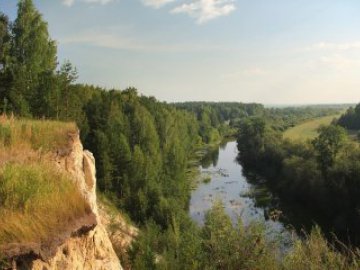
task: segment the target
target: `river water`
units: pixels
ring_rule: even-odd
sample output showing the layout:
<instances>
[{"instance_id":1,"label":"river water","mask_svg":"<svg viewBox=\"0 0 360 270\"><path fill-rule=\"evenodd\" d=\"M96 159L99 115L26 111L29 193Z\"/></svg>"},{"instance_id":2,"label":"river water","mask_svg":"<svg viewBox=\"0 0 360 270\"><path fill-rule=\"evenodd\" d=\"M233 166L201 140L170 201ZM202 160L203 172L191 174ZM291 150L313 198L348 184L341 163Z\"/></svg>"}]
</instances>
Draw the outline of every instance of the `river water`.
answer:
<instances>
[{"instance_id":1,"label":"river water","mask_svg":"<svg viewBox=\"0 0 360 270\"><path fill-rule=\"evenodd\" d=\"M281 214L278 210L273 208L273 202L277 200L266 187L265 184L253 183L243 175L242 167L236 160L238 153L236 141L230 141L222 145L217 149L208 153L204 158L200 166L201 175L202 179L192 192L190 203L190 215L198 224L202 225L206 211L210 209L216 200L221 200L226 211L235 224L240 216L245 226L252 222L259 222L265 225L267 235L271 238L275 237L280 238L282 245L290 245L294 235L293 230L290 229L276 217L281 216Z\"/></svg>"}]
</instances>

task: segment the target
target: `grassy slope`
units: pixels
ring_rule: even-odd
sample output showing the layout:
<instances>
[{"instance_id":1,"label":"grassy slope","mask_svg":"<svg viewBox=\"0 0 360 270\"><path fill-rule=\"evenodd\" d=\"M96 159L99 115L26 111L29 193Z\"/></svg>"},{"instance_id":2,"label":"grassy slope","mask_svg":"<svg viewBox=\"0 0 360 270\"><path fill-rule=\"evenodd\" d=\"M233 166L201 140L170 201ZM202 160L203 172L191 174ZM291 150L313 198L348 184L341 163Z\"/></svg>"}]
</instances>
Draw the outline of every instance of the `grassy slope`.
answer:
<instances>
[{"instance_id":1,"label":"grassy slope","mask_svg":"<svg viewBox=\"0 0 360 270\"><path fill-rule=\"evenodd\" d=\"M52 121L18 120L8 119L2 116L0 120L0 237L0 246L12 243L20 244L29 242L38 243L49 241L64 230L68 224L89 213L89 207L67 173L56 170L54 164L46 157L51 153L68 146L68 134L77 131L74 123L63 123Z\"/></svg>"},{"instance_id":2,"label":"grassy slope","mask_svg":"<svg viewBox=\"0 0 360 270\"><path fill-rule=\"evenodd\" d=\"M335 117L336 118L340 116L340 114L336 114L338 115L334 115L322 117L310 120L291 128L284 132L284 138L286 138L292 140L297 140L306 141L306 140L315 138L317 135L317 129L322 125L329 125Z\"/></svg>"}]
</instances>

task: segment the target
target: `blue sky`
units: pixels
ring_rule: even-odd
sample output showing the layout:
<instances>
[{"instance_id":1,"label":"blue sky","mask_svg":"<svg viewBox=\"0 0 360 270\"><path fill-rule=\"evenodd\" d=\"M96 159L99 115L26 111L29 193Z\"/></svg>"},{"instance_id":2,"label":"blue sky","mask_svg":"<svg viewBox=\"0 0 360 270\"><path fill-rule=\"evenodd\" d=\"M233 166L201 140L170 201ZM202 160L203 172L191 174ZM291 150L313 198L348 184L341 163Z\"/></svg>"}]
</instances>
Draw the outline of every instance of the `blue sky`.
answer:
<instances>
[{"instance_id":1,"label":"blue sky","mask_svg":"<svg viewBox=\"0 0 360 270\"><path fill-rule=\"evenodd\" d=\"M124 88L130 86L136 86L142 94L154 96L161 100L170 101L194 100L259 102L269 104L338 103L360 101L360 1L354 0L171 0L34 0L35 4L48 22L51 36L58 41L59 62L68 59L79 69L79 81L107 87ZM16 0L0 0L0 9L14 19L16 12Z\"/></svg>"}]
</instances>

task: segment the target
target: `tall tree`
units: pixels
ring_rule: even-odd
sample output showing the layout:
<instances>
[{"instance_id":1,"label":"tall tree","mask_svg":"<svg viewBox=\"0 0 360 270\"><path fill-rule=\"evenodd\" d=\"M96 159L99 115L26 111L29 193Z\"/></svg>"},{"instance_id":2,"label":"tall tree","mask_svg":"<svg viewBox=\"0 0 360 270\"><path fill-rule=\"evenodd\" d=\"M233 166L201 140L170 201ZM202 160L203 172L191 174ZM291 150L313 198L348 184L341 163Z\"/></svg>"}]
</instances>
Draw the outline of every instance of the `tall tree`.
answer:
<instances>
[{"instance_id":1,"label":"tall tree","mask_svg":"<svg viewBox=\"0 0 360 270\"><path fill-rule=\"evenodd\" d=\"M313 144L319 156L317 156L319 165L325 177L327 176L328 169L334 164L335 159L341 148L344 144L346 139L346 132L342 127L334 125L324 126L319 128L319 136L313 140Z\"/></svg>"},{"instance_id":2,"label":"tall tree","mask_svg":"<svg viewBox=\"0 0 360 270\"><path fill-rule=\"evenodd\" d=\"M59 83L58 88L55 94L55 98L56 102L55 106L56 108L56 117L58 120L60 115L62 119L69 120L70 102L71 97L72 99L71 92L71 84L75 82L78 77L78 73L76 67L73 67L70 61L67 60L62 64L58 73L58 79ZM62 107L60 110L60 105L62 102Z\"/></svg>"},{"instance_id":3,"label":"tall tree","mask_svg":"<svg viewBox=\"0 0 360 270\"><path fill-rule=\"evenodd\" d=\"M56 55L57 51L55 41L51 40L49 36L47 24L42 18L42 16L36 8L31 0L20 0L18 3L18 13L12 29L13 39L11 49L11 55L15 58L11 68L14 76L14 81L10 95L10 100L13 105L16 112L23 114L30 114L36 112L37 100L44 95L39 86L43 76L47 77L54 72L57 65L57 59Z\"/></svg>"},{"instance_id":4,"label":"tall tree","mask_svg":"<svg viewBox=\"0 0 360 270\"><path fill-rule=\"evenodd\" d=\"M7 111L7 98L8 90L10 86L11 82L11 77L8 71L7 67L10 60L9 54L10 40L11 37L9 28L10 28L8 17L0 12L0 111Z\"/></svg>"}]
</instances>

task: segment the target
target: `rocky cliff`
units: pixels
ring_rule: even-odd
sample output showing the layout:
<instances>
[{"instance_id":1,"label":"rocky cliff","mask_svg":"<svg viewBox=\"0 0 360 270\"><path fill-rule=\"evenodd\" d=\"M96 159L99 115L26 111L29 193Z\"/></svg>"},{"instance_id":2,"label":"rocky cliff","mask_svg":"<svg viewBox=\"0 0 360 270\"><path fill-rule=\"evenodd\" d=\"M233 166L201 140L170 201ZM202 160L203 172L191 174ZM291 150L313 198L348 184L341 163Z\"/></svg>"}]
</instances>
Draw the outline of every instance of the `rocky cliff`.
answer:
<instances>
[{"instance_id":1,"label":"rocky cliff","mask_svg":"<svg viewBox=\"0 0 360 270\"><path fill-rule=\"evenodd\" d=\"M115 270L122 269L120 262L114 250L108 234L102 222L103 218L100 218L97 204L96 195L95 161L93 155L88 151L84 150L78 132L73 134L69 134L69 145L64 149L59 149L54 153L48 154L45 158L49 159L51 164L59 169L71 175L71 179L74 181L91 208L91 213L88 219L84 220L79 220L77 224L53 242L46 251L43 246L37 250L36 249L22 250L18 248L12 249L12 269L56 270L93 269Z\"/></svg>"}]
</instances>

